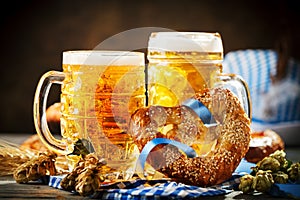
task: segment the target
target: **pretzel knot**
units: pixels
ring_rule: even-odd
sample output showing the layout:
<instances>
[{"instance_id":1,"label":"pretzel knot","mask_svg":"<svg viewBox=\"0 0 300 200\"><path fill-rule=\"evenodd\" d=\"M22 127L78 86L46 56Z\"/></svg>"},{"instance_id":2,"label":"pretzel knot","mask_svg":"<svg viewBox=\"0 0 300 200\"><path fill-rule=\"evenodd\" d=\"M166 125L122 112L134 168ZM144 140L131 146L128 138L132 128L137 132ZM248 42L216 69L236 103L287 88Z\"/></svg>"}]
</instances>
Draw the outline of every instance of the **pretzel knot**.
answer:
<instances>
[{"instance_id":1,"label":"pretzel knot","mask_svg":"<svg viewBox=\"0 0 300 200\"><path fill-rule=\"evenodd\" d=\"M242 159L248 151L250 139L250 120L243 109L239 100L230 90L222 88L207 88L194 95L194 99L199 101L209 109L216 121L216 126L208 126L204 124L196 113L190 108L183 105L174 107L152 106L138 109L131 117L131 119L128 133L132 136L140 151L142 151L143 147L150 141L155 138L165 138L178 141L192 147L196 144L203 144L207 141L215 140L215 146L206 154L197 156L193 158L189 158L182 154L176 147L167 145L157 145L151 152L148 157L147 162L158 171L177 181L192 185L202 186L209 186L218 184L230 178Z\"/></svg>"}]
</instances>

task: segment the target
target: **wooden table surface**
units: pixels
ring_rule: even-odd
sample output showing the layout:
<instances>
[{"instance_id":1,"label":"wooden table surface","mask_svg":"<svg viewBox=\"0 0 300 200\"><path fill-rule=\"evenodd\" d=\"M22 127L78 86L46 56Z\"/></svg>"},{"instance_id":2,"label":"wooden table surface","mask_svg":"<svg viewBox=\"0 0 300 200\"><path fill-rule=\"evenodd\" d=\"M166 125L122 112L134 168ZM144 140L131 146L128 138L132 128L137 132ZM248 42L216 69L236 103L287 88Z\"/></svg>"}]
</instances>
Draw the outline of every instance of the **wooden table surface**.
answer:
<instances>
[{"instance_id":1,"label":"wooden table surface","mask_svg":"<svg viewBox=\"0 0 300 200\"><path fill-rule=\"evenodd\" d=\"M65 191L53 188L39 183L17 184L11 176L7 176L3 177L0 177L0 199L12 199L16 200L20 199L41 199L45 200L52 199L57 199L61 200L68 199L89 199L89 197L83 197L77 194L72 193ZM217 200L226 199L242 199L246 200L261 199L270 199L279 200L271 196L265 194L257 193L253 195L246 195L239 191L234 191L229 194L209 197L202 197L198 199L208 200L217 199ZM285 198L280 198L281 200Z\"/></svg>"},{"instance_id":2,"label":"wooden table surface","mask_svg":"<svg viewBox=\"0 0 300 200\"><path fill-rule=\"evenodd\" d=\"M90 199L87 197L83 197L73 193L65 191L50 187L50 186L39 183L32 182L27 184L19 184L15 182L12 176L0 176L0 199L51 199ZM256 199L279 199L268 195L258 193L254 195L246 195L239 191L234 191L226 195L215 196L211 197L202 197L198 199L243 199L247 200ZM300 147L287 147L286 151L288 158L294 161L300 161ZM20 143L26 139L26 135L7 135L0 134L0 138L16 143Z\"/></svg>"},{"instance_id":3,"label":"wooden table surface","mask_svg":"<svg viewBox=\"0 0 300 200\"><path fill-rule=\"evenodd\" d=\"M82 197L76 194L73 194L69 192L57 189L38 183L34 183L34 182L26 184L20 184L16 183L12 177L13 176L3 176L5 177L0 177L0 199L62 199L84 199L84 197Z\"/></svg>"}]
</instances>

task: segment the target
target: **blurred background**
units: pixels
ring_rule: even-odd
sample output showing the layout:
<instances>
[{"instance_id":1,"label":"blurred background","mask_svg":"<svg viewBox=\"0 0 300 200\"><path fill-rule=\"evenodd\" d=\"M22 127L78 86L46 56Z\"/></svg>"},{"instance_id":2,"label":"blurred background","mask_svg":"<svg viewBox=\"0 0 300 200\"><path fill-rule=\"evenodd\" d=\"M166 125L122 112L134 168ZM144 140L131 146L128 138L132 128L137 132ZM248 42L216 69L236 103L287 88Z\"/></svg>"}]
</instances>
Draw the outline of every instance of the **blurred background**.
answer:
<instances>
[{"instance_id":1,"label":"blurred background","mask_svg":"<svg viewBox=\"0 0 300 200\"><path fill-rule=\"evenodd\" d=\"M168 0L162 1L154 0L143 1L89 0L85 1L73 0L63 0L41 1L36 0L20 1L12 0L1 6L0 31L1 50L0 59L1 81L0 88L1 92L0 105L0 133L35 133L33 121L33 98L37 84L42 74L50 70L61 70L61 57L63 51L74 49L92 49L107 38L126 30L143 27L160 27L172 29L178 31L194 31L219 32L222 36L225 54L231 51L242 49L274 49L283 34L291 40L289 50L292 57L300 58L300 52L298 48L300 39L300 11L298 1L290 0L241 1L229 0L225 1L213 0L190 0L180 1ZM51 95L49 105L59 100L59 95ZM60 88L53 88L55 94Z\"/></svg>"}]
</instances>

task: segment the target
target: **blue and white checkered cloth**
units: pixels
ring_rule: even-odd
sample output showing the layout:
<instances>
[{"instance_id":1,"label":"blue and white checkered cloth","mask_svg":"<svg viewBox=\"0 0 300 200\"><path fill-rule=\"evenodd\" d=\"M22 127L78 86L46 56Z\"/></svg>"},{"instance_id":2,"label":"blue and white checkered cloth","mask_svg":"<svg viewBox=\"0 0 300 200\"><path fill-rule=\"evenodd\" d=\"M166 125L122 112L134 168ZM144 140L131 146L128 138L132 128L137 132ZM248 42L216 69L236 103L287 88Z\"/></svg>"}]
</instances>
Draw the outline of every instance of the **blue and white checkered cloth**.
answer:
<instances>
[{"instance_id":1,"label":"blue and white checkered cloth","mask_svg":"<svg viewBox=\"0 0 300 200\"><path fill-rule=\"evenodd\" d=\"M251 167L255 167L255 163L249 163L243 159L230 179L226 181L221 184L206 188L202 187L187 185L181 183L177 183L173 181L165 180L145 180L139 179L132 181L127 181L115 183L113 184L103 185L99 190L89 197L95 199L123 200L158 199L183 199L198 198L206 196L211 196L224 195L229 193L237 189L240 182L240 178L246 174L249 174L251 171ZM300 199L300 184L274 184L269 193L271 195L277 197L290 197ZM48 184L50 186L58 189L62 189L60 183L64 176L50 176Z\"/></svg>"},{"instance_id":2,"label":"blue and white checkered cloth","mask_svg":"<svg viewBox=\"0 0 300 200\"><path fill-rule=\"evenodd\" d=\"M89 197L100 199L110 199L114 200L121 199L119 200L130 199L140 199L144 198L151 199L163 198L164 197L180 199L183 198L194 198L204 196L210 196L223 195L232 192L234 187L236 187L239 183L240 177L245 173L235 173L230 180L226 181L222 184L211 187L201 187L193 186L166 180L154 180L150 181L139 179L132 181L128 181L122 182L109 186L105 185L92 195ZM50 176L49 185L50 186L58 189L62 189L60 183L63 178L62 176Z\"/></svg>"},{"instance_id":3,"label":"blue and white checkered cloth","mask_svg":"<svg viewBox=\"0 0 300 200\"><path fill-rule=\"evenodd\" d=\"M275 123L300 121L300 63L293 58L289 59L288 64L286 69L287 75L284 80L284 84L273 86L271 80L271 75L275 75L277 70L276 67L278 59L278 56L276 52L272 50L259 50L261 49L253 50L250 49L246 50L240 50L227 53L224 58L223 65L223 73L233 73L241 76L248 84L250 91L252 101L253 121L264 123ZM280 91L281 95L277 95L275 90L276 86ZM268 94L270 98L267 98Z\"/></svg>"},{"instance_id":4,"label":"blue and white checkered cloth","mask_svg":"<svg viewBox=\"0 0 300 200\"><path fill-rule=\"evenodd\" d=\"M244 159L241 163L230 179L226 181L221 184L210 187L201 187L188 185L168 180L147 180L139 179L131 181L126 181L117 183L110 185L104 185L94 194L89 197L100 199L118 199L122 200L129 199L155 199L167 197L176 199L191 198L195 198L205 196L211 196L222 195L227 194L233 191L233 189L237 187L240 181L240 177L250 172L250 167L255 166L255 164L246 162ZM62 189L60 183L64 176L50 176L50 179L48 185L58 189Z\"/></svg>"}]
</instances>

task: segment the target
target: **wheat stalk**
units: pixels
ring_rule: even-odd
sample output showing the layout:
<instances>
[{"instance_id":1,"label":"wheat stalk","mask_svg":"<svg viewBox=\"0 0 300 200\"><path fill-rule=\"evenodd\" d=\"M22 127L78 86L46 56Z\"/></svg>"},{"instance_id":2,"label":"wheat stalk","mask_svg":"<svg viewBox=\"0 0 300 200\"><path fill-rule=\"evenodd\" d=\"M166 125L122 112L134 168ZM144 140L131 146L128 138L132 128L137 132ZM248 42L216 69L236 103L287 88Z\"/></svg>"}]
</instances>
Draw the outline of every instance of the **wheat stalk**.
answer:
<instances>
[{"instance_id":1,"label":"wheat stalk","mask_svg":"<svg viewBox=\"0 0 300 200\"><path fill-rule=\"evenodd\" d=\"M4 140L0 138L0 176L4 176L13 174L14 170L20 165L27 161L34 156L35 152L34 152L30 150L23 150L19 149L18 145Z\"/></svg>"}]
</instances>

